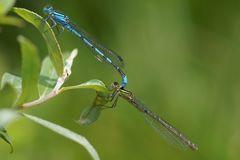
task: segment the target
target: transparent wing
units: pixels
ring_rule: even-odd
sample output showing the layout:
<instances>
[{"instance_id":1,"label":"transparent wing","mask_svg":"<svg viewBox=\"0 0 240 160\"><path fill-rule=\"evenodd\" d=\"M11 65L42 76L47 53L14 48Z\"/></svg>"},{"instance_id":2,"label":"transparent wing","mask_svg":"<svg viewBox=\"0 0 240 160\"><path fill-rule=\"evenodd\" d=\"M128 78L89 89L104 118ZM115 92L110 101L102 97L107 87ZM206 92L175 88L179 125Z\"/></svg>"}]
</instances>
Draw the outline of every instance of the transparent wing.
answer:
<instances>
[{"instance_id":1,"label":"transparent wing","mask_svg":"<svg viewBox=\"0 0 240 160\"><path fill-rule=\"evenodd\" d=\"M126 93L128 92L124 93L123 90L120 95L121 97L125 99L129 102L140 111L144 114L147 120L156 131L164 138L170 143L175 145L181 149L185 149L183 150L190 148L193 150L197 150L199 148L182 134L182 133L172 126L166 121L159 116L153 112L141 102L135 98L132 94L128 94L131 92Z\"/></svg>"},{"instance_id":2,"label":"transparent wing","mask_svg":"<svg viewBox=\"0 0 240 160\"><path fill-rule=\"evenodd\" d=\"M118 55L118 54L107 48L99 42L90 36L86 31L75 24L69 20L69 24L78 32L85 38L93 45L94 45L94 47L98 48L100 51L104 53L106 57L110 58L114 64L122 68L124 67L124 61L121 56ZM94 54L99 61L104 61L106 60L102 58L95 50L90 47L91 46L85 45L90 49L91 49Z\"/></svg>"},{"instance_id":3,"label":"transparent wing","mask_svg":"<svg viewBox=\"0 0 240 160\"><path fill-rule=\"evenodd\" d=\"M160 123L154 119L152 119L149 115L145 114L145 117L146 119L155 130L169 143L174 145L183 150L187 150L188 149L188 145L182 142L182 140L171 132L165 127Z\"/></svg>"}]
</instances>

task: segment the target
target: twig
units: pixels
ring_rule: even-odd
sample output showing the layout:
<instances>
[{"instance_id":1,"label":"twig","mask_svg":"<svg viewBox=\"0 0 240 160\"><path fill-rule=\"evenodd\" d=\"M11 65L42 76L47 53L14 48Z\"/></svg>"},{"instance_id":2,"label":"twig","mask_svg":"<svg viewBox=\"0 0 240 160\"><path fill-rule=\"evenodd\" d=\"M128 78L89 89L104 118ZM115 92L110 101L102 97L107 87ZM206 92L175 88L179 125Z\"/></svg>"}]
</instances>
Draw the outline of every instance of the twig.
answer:
<instances>
[{"instance_id":1,"label":"twig","mask_svg":"<svg viewBox=\"0 0 240 160\"><path fill-rule=\"evenodd\" d=\"M75 48L71 53L69 57L66 59L66 63L64 67L64 72L62 76L58 78L57 82L55 86L51 92L47 95L31 102L29 102L25 103L18 107L20 109L24 109L28 108L33 107L40 104L45 102L50 99L56 96L60 93L60 90L65 81L66 81L71 74L71 69L73 62L74 58L77 56L78 52L77 48L76 50Z\"/></svg>"}]
</instances>

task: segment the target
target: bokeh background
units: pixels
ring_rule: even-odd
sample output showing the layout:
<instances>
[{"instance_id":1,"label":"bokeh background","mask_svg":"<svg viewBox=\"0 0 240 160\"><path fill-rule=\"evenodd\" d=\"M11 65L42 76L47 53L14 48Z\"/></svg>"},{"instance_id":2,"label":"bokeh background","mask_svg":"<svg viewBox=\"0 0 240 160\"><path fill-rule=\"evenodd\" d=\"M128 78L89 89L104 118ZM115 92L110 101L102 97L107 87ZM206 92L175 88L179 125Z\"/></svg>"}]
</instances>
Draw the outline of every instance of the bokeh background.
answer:
<instances>
[{"instance_id":1,"label":"bokeh background","mask_svg":"<svg viewBox=\"0 0 240 160\"><path fill-rule=\"evenodd\" d=\"M209 160L215 159L222 160L228 159L233 160L240 159L240 65L240 1L228 0L180 0L90 0L86 1L80 0L46 1L40 0L18 0L15 6L27 8L42 15L42 7L49 4L68 15L75 22L107 46L121 55L125 61L125 71L129 78L128 89L132 90L142 101L183 132L194 142L199 145L199 151L193 152L191 150L183 151L167 143L151 128L140 113L125 101L120 100L116 108L103 111L98 121L89 127L80 126L75 122L84 108L91 105L96 94L89 90L78 90L65 93L36 108L25 110L27 112L59 124L85 136L97 150L103 160L113 160L133 159L144 160L173 159L184 160L188 159ZM55 160L92 159L84 148L26 119L22 119L9 126L9 132L14 142L15 153L9 154L9 146L0 140L0 160L48 159ZM79 55L73 67L73 74L67 83L72 85L81 83L91 79L99 79L108 84L114 81L120 81L120 77L109 65L97 62L91 54L73 34L66 31L58 37L63 51L70 51L74 48L79 48ZM10 26L1 26L0 41L0 76L7 71L19 75L21 62L19 46L16 40L17 35L21 34L32 40L38 47L41 59L47 55L47 50L42 37L34 27L27 23L23 29Z\"/></svg>"}]
</instances>

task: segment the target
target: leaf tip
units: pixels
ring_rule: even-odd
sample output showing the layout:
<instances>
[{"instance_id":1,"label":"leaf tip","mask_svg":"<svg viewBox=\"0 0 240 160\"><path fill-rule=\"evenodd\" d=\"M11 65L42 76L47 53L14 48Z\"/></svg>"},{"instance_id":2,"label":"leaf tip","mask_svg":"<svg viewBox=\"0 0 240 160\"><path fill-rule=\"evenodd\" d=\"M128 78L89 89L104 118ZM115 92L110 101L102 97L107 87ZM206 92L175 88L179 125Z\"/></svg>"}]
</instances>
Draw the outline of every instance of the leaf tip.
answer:
<instances>
[{"instance_id":1,"label":"leaf tip","mask_svg":"<svg viewBox=\"0 0 240 160\"><path fill-rule=\"evenodd\" d=\"M17 38L18 42L20 43L24 41L25 40L24 36L20 35L18 35Z\"/></svg>"},{"instance_id":2,"label":"leaf tip","mask_svg":"<svg viewBox=\"0 0 240 160\"><path fill-rule=\"evenodd\" d=\"M73 49L73 50L71 54L74 58L78 55L78 49L77 48Z\"/></svg>"}]
</instances>

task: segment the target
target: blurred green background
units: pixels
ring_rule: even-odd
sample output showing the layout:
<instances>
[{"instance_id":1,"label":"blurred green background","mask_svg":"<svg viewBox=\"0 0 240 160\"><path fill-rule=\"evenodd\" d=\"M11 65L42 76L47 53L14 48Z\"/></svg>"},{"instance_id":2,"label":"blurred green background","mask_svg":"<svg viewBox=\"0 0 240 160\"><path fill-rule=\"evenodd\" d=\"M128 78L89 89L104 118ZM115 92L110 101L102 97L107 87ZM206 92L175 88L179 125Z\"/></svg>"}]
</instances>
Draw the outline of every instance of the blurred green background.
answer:
<instances>
[{"instance_id":1,"label":"blurred green background","mask_svg":"<svg viewBox=\"0 0 240 160\"><path fill-rule=\"evenodd\" d=\"M75 22L107 46L121 55L125 61L125 71L129 78L128 89L132 90L138 97L163 117L184 133L199 146L199 151L183 151L169 144L151 128L140 113L125 101L120 100L116 108L103 111L98 121L88 127L82 127L75 123L84 108L91 105L95 95L94 91L84 90L72 91L63 94L36 108L25 111L59 124L85 136L97 150L103 160L113 160L134 159L143 160L174 159L183 160L190 159L209 160L215 159L222 160L228 159L232 160L239 159L240 155L240 63L240 1L226 0L200 0L196 1L184 0L123 0L119 1L111 0L90 0L86 1L80 0L49 1L37 0L33 1L25 0L18 0L16 6L26 8L42 15L42 7L48 4L68 15ZM48 159L55 160L91 159L88 153L80 146L44 128L25 119L23 119L7 127L14 142L15 152L10 155L8 145L0 140L0 160ZM120 81L120 77L109 65L97 62L91 54L73 34L66 31L58 37L63 51L69 51L75 48L79 48L79 55L73 67L73 74L67 83L72 85L81 83L91 79L99 79L108 84L114 81ZM20 75L20 53L19 46L16 40L16 36L21 34L29 38L38 46L41 58L47 55L47 50L42 37L34 27L27 23L23 29L10 26L1 26L0 39L0 77L5 71Z\"/></svg>"}]
</instances>

